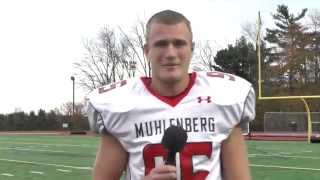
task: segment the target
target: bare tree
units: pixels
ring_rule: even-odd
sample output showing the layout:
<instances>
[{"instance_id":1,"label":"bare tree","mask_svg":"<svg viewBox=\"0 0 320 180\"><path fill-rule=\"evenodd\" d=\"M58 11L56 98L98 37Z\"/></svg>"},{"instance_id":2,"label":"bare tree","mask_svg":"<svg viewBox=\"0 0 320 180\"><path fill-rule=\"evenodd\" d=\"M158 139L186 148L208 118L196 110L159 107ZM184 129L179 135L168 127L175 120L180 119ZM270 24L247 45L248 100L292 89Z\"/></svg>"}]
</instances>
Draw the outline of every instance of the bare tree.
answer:
<instances>
[{"instance_id":1,"label":"bare tree","mask_svg":"<svg viewBox=\"0 0 320 180\"><path fill-rule=\"evenodd\" d=\"M314 73L315 83L319 83L320 81L320 11L316 9L313 10L312 9L308 15L308 22L309 34L311 37L311 44L310 48L311 52L311 61Z\"/></svg>"},{"instance_id":2,"label":"bare tree","mask_svg":"<svg viewBox=\"0 0 320 180\"><path fill-rule=\"evenodd\" d=\"M73 103L71 102L67 102L63 104L62 104L60 108L60 110L55 110L56 112L60 113L60 111L63 115L72 116L73 108ZM75 106L75 114L80 114L84 115L86 113L84 107L85 106L84 103L76 103Z\"/></svg>"},{"instance_id":3,"label":"bare tree","mask_svg":"<svg viewBox=\"0 0 320 180\"><path fill-rule=\"evenodd\" d=\"M256 44L258 34L260 37L260 39L262 39L263 33L259 32L259 28L262 29L263 23L259 16L259 20L256 22L250 22L248 21L242 24L241 27L242 31L242 35L247 39L247 41L253 44Z\"/></svg>"},{"instance_id":4,"label":"bare tree","mask_svg":"<svg viewBox=\"0 0 320 180\"><path fill-rule=\"evenodd\" d=\"M98 39L85 42L84 46L86 50L86 54L82 61L74 64L77 71L76 75L80 86L87 90L91 90L103 85L127 78L135 77L136 73L150 77L151 73L151 67L149 62L144 55L143 49L145 41L145 33L146 35L145 24L143 21L139 20L136 26L135 25L131 33L124 32L119 26L120 33L117 34L116 31L106 26L99 34Z\"/></svg>"},{"instance_id":5,"label":"bare tree","mask_svg":"<svg viewBox=\"0 0 320 180\"><path fill-rule=\"evenodd\" d=\"M89 128L88 122L85 113L86 115L85 108L85 104L83 103L76 103L75 106L74 111L75 109L74 114L72 114L73 110L73 103L71 102L67 102L63 104L62 104L60 108L60 109L62 113L63 114L68 117L70 125L70 128L73 130L85 130ZM53 110L52 112L54 112Z\"/></svg>"},{"instance_id":6,"label":"bare tree","mask_svg":"<svg viewBox=\"0 0 320 180\"><path fill-rule=\"evenodd\" d=\"M318 31L319 33L320 29L320 10L316 9L313 10L312 9L308 15L309 21L309 28L313 30L314 31Z\"/></svg>"},{"instance_id":7,"label":"bare tree","mask_svg":"<svg viewBox=\"0 0 320 180\"><path fill-rule=\"evenodd\" d=\"M122 35L126 42L129 48L128 53L128 61L131 62L131 66L133 69L133 67L137 69L139 73L139 74L143 74L145 76L150 77L151 75L151 67L149 62L144 55L143 48L145 43L146 31L145 26L146 28L145 22L141 21L143 20L138 20L136 25L134 26L131 34L127 33L120 28Z\"/></svg>"},{"instance_id":8,"label":"bare tree","mask_svg":"<svg viewBox=\"0 0 320 180\"><path fill-rule=\"evenodd\" d=\"M213 44L208 41L207 40L204 44L200 43L201 42L197 43L196 50L195 48L194 54L195 60L193 64L193 69L196 71L207 71L222 70L222 68L218 65L216 63L214 59L216 51L215 50Z\"/></svg>"},{"instance_id":9,"label":"bare tree","mask_svg":"<svg viewBox=\"0 0 320 180\"><path fill-rule=\"evenodd\" d=\"M255 43L258 31L257 32L258 28L257 24L250 22L246 22L241 25L242 33L243 36L246 37L247 40L253 43Z\"/></svg>"},{"instance_id":10,"label":"bare tree","mask_svg":"<svg viewBox=\"0 0 320 180\"><path fill-rule=\"evenodd\" d=\"M79 80L79 84L87 90L91 90L103 85L120 80L124 78L124 71L122 70L126 68L121 66L121 65L128 55L128 47L125 41L118 39L114 30L105 26L99 34L99 38L95 41L91 40L84 43L84 46L86 50L86 54L84 58L81 62L74 64L77 71L76 75Z\"/></svg>"}]
</instances>

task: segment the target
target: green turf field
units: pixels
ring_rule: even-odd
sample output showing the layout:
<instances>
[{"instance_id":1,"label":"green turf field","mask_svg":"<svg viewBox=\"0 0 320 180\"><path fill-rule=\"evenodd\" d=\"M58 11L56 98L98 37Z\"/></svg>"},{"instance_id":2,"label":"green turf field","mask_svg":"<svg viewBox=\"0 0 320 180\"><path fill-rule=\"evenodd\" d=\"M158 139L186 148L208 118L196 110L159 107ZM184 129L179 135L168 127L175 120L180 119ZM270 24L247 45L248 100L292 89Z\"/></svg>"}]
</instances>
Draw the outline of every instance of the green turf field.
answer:
<instances>
[{"instance_id":1,"label":"green turf field","mask_svg":"<svg viewBox=\"0 0 320 180\"><path fill-rule=\"evenodd\" d=\"M251 168L252 175L254 180L320 180L320 144L308 144L305 142L293 142L259 141L248 141L249 157Z\"/></svg>"},{"instance_id":2,"label":"green turf field","mask_svg":"<svg viewBox=\"0 0 320 180\"><path fill-rule=\"evenodd\" d=\"M23 136L6 136L0 135L0 179L3 180L91 180L91 168L94 160L98 142L98 138L94 137L80 136L29 136L31 135Z\"/></svg>"},{"instance_id":3,"label":"green turf field","mask_svg":"<svg viewBox=\"0 0 320 180\"><path fill-rule=\"evenodd\" d=\"M29 135L25 136L19 135L0 135L0 179L3 180L91 180L91 168L94 160L97 147L99 140L97 137L80 136L33 136ZM257 141L248 141L249 153L253 180L318 180L320 176L320 144L308 144L304 142L279 142Z\"/></svg>"}]
</instances>

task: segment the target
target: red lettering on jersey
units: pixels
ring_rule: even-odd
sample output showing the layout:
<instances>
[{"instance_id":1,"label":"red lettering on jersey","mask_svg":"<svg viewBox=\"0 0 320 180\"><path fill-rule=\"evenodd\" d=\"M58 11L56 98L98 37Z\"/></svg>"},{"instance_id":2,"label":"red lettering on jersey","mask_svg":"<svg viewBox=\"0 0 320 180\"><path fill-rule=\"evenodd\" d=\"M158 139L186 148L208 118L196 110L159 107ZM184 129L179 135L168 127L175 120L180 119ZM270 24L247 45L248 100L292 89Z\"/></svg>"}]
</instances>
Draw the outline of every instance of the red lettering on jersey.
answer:
<instances>
[{"instance_id":1,"label":"red lettering on jersey","mask_svg":"<svg viewBox=\"0 0 320 180\"><path fill-rule=\"evenodd\" d=\"M207 156L208 159L210 159L212 154L212 143L210 142L197 142L193 143L187 143L183 149L180 153L180 163L181 179L188 180L205 180L209 173L208 171L203 170L195 172L192 170L194 169L192 160L193 156L198 155L203 155ZM155 168L155 157L161 156L165 158L166 158L167 154L167 150L160 144L148 144L143 150L143 155L145 166L145 175L149 174L150 171L154 168Z\"/></svg>"},{"instance_id":2,"label":"red lettering on jersey","mask_svg":"<svg viewBox=\"0 0 320 180\"><path fill-rule=\"evenodd\" d=\"M143 157L145 165L145 175L149 174L149 173L155 166L155 157L161 156L165 158L166 160L167 156L167 150L163 148L163 145L161 144L149 144L145 146L143 150Z\"/></svg>"},{"instance_id":3,"label":"red lettering on jersey","mask_svg":"<svg viewBox=\"0 0 320 180\"><path fill-rule=\"evenodd\" d=\"M116 88L116 87L120 87L125 85L127 83L126 80L123 80L118 82L105 86L101 86L103 87L98 88L99 94L109 91Z\"/></svg>"},{"instance_id":4,"label":"red lettering on jersey","mask_svg":"<svg viewBox=\"0 0 320 180\"><path fill-rule=\"evenodd\" d=\"M222 72L215 71L213 72L207 72L207 76L212 77L226 78L224 77L226 76L230 79L228 80L235 81L235 77L233 75L224 73Z\"/></svg>"}]
</instances>

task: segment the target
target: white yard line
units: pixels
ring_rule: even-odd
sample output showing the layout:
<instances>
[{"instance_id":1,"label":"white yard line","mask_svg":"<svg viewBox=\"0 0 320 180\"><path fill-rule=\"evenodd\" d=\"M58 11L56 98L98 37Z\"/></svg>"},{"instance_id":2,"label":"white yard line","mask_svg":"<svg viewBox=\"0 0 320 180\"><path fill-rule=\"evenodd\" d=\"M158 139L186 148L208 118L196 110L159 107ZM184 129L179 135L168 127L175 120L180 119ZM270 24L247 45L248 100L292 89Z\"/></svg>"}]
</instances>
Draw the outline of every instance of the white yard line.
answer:
<instances>
[{"instance_id":1,"label":"white yard line","mask_svg":"<svg viewBox=\"0 0 320 180\"><path fill-rule=\"evenodd\" d=\"M283 166L273 165L262 165L254 164L250 164L250 166L255 167L259 167L274 168L285 169L300 170L305 170L316 171L320 171L320 169L314 168L310 168L294 167Z\"/></svg>"},{"instance_id":2,"label":"white yard line","mask_svg":"<svg viewBox=\"0 0 320 180\"><path fill-rule=\"evenodd\" d=\"M281 152L278 154L285 155L291 155L292 153L285 152Z\"/></svg>"},{"instance_id":3,"label":"white yard line","mask_svg":"<svg viewBox=\"0 0 320 180\"><path fill-rule=\"evenodd\" d=\"M312 153L314 151L308 150L304 151L301 152L305 153Z\"/></svg>"},{"instance_id":4,"label":"white yard line","mask_svg":"<svg viewBox=\"0 0 320 180\"><path fill-rule=\"evenodd\" d=\"M19 160L7 159L0 159L0 161L10 162L19 163L26 164L41 165L48 166L61 167L74 169L83 170L92 170L92 167L81 167L77 166L63 165L59 164L45 163L40 162L24 161Z\"/></svg>"},{"instance_id":5,"label":"white yard line","mask_svg":"<svg viewBox=\"0 0 320 180\"><path fill-rule=\"evenodd\" d=\"M262 150L266 150L279 151L283 151L283 148L269 148L259 147L255 147L251 149ZM303 154L306 153L311 153L314 151L310 150L302 150L304 151L299 151L297 152L297 151L293 153L303 153Z\"/></svg>"},{"instance_id":6,"label":"white yard line","mask_svg":"<svg viewBox=\"0 0 320 180\"><path fill-rule=\"evenodd\" d=\"M59 135L63 133L58 132L0 132L0 136L1 134L6 135Z\"/></svg>"},{"instance_id":7,"label":"white yard line","mask_svg":"<svg viewBox=\"0 0 320 180\"><path fill-rule=\"evenodd\" d=\"M291 156L279 154L249 154L249 156L254 157L258 156L271 157L278 157L293 158L308 159L312 159L316 160L320 159L320 157L304 156Z\"/></svg>"},{"instance_id":8,"label":"white yard line","mask_svg":"<svg viewBox=\"0 0 320 180\"><path fill-rule=\"evenodd\" d=\"M51 146L55 146L62 147L60 146L71 147L81 147L90 148L97 147L93 145L83 144L74 145L70 144L51 144L35 143L31 143L15 142L4 142L0 141L0 143L5 144L11 144L9 145L17 144L32 145L48 146L46 147Z\"/></svg>"},{"instance_id":9,"label":"white yard line","mask_svg":"<svg viewBox=\"0 0 320 180\"><path fill-rule=\"evenodd\" d=\"M255 147L251 149L261 150L265 150L278 151L282 150L284 149L278 148L273 148L259 147Z\"/></svg>"},{"instance_id":10,"label":"white yard line","mask_svg":"<svg viewBox=\"0 0 320 180\"><path fill-rule=\"evenodd\" d=\"M13 177L15 175L7 173L3 173L0 175L5 176Z\"/></svg>"},{"instance_id":11,"label":"white yard line","mask_svg":"<svg viewBox=\"0 0 320 180\"><path fill-rule=\"evenodd\" d=\"M68 151L61 151L51 150L37 149L30 149L17 147L15 148L0 148L0 150L12 150L23 151L27 151L42 152L48 152L61 153L65 153Z\"/></svg>"},{"instance_id":12,"label":"white yard line","mask_svg":"<svg viewBox=\"0 0 320 180\"><path fill-rule=\"evenodd\" d=\"M64 172L71 172L71 170L61 169L57 169L57 171Z\"/></svg>"},{"instance_id":13,"label":"white yard line","mask_svg":"<svg viewBox=\"0 0 320 180\"><path fill-rule=\"evenodd\" d=\"M40 175L44 174L44 172L36 171L30 171L30 173L35 174L40 174Z\"/></svg>"}]
</instances>

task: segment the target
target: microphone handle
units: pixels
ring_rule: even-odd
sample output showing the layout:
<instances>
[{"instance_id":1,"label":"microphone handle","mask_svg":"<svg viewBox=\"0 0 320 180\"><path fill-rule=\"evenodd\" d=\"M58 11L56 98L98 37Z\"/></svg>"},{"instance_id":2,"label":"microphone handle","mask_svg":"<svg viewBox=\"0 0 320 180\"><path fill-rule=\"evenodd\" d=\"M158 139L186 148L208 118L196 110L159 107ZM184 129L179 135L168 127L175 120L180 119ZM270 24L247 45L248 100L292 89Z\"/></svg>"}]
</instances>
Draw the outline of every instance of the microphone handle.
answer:
<instances>
[{"instance_id":1,"label":"microphone handle","mask_svg":"<svg viewBox=\"0 0 320 180\"><path fill-rule=\"evenodd\" d=\"M165 164L170 165L176 166L174 165L176 165L175 156L176 156L176 152L174 151L168 151L168 154L167 159Z\"/></svg>"}]
</instances>

